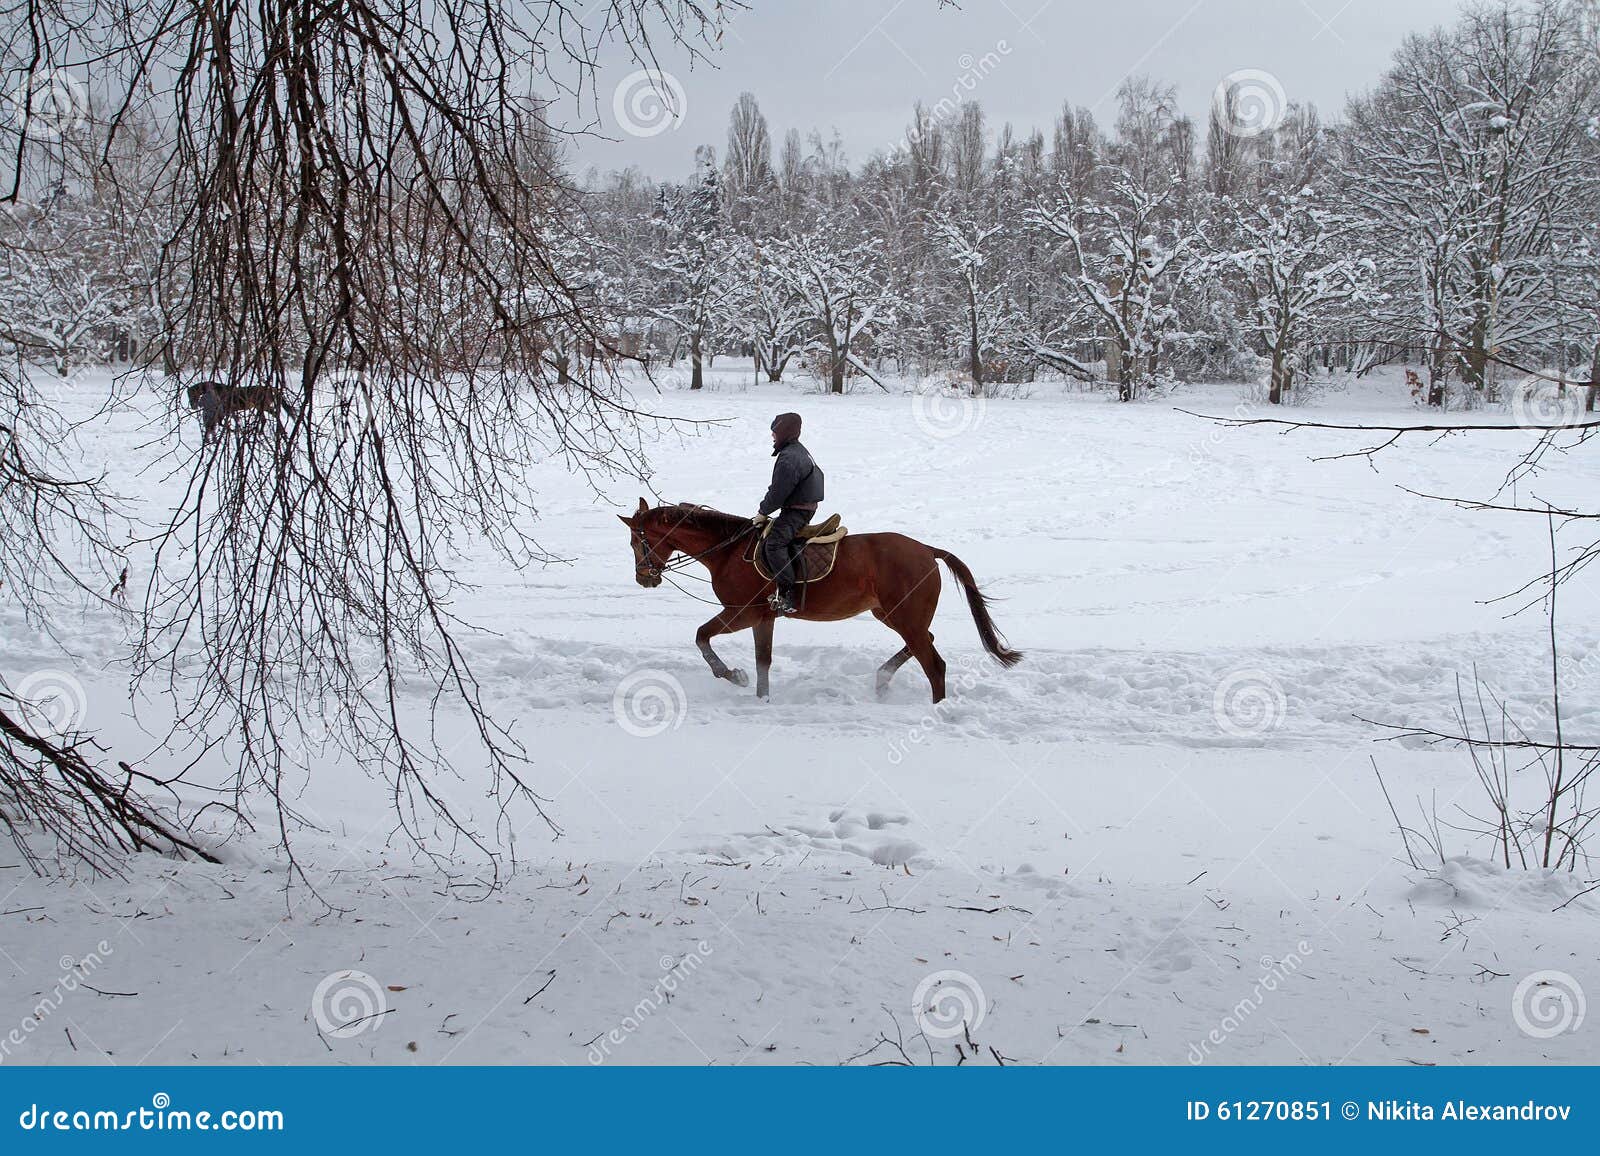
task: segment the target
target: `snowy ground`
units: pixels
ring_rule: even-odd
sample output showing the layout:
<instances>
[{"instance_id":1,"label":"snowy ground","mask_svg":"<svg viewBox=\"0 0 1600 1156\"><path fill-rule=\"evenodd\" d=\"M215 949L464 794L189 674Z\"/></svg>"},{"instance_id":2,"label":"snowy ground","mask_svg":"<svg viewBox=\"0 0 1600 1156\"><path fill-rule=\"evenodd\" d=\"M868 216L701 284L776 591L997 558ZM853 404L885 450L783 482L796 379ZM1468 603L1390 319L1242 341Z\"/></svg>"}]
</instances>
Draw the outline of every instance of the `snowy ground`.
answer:
<instances>
[{"instance_id":1,"label":"snowy ground","mask_svg":"<svg viewBox=\"0 0 1600 1156\"><path fill-rule=\"evenodd\" d=\"M467 617L496 628L471 644L497 710L527 736L562 839L532 823L518 841L525 871L481 903L445 896L439 877L393 842L382 784L350 766L314 765L301 802L325 826L297 844L321 895L285 890L281 861L265 840L229 842L221 867L141 858L125 881L34 879L0 850L0 1060L7 1062L877 1062L956 1062L969 1034L985 1062L1600 1062L1600 1026L1541 1036L1554 988L1521 982L1549 970L1600 993L1600 936L1584 877L1500 871L1457 835L1442 871L1405 865L1370 757L1405 811L1479 805L1463 753L1380 744L1370 720L1447 724L1459 673L1479 672L1533 711L1549 674L1542 618L1483 603L1536 575L1548 550L1538 520L1462 511L1400 490L1488 497L1523 436L1403 443L1374 460L1309 461L1373 439L1220 429L1171 408L1232 413L1243 392L1218 386L1127 407L1049 386L977 407L869 393L833 399L718 372L708 393L651 396L661 412L726 422L655 446L656 494L745 511L766 483L766 423L777 409L799 408L837 509L854 530L896 529L958 553L999 601L995 617L1028 661L1010 673L984 666L966 607L947 585L936 630L956 695L935 712L914 665L878 703L870 674L899 644L875 622L779 625L772 703L710 678L691 640L710 609L669 588L640 590L617 513L637 504L637 485L599 498L554 467L536 477L543 545L574 562L526 574L478 565ZM1600 737L1594 590L1581 579L1563 594L1568 736ZM112 632L89 619L68 623L94 730L138 746ZM145 470L137 416L125 415L95 444L117 484L160 508L164 471ZM1394 381L1360 383L1304 412L1326 420L1421 419ZM3 621L10 679L63 665L43 641ZM1598 470L1580 454L1538 483L1540 498L1593 493ZM730 663L750 666L748 635L718 643Z\"/></svg>"}]
</instances>

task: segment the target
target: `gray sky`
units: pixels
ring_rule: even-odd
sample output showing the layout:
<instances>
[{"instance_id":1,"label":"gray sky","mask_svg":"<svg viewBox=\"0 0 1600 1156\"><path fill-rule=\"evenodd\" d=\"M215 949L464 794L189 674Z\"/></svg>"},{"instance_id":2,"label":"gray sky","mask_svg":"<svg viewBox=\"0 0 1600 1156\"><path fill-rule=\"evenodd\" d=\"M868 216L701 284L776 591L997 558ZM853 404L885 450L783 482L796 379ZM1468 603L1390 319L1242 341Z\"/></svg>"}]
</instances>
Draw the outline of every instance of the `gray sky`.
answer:
<instances>
[{"instance_id":1,"label":"gray sky","mask_svg":"<svg viewBox=\"0 0 1600 1156\"><path fill-rule=\"evenodd\" d=\"M1035 125L1046 131L1065 100L1092 108L1103 127L1114 117L1114 91L1126 76L1141 72L1176 86L1183 109L1201 122L1220 79L1244 69L1273 76L1289 100L1313 103L1331 119L1349 92L1365 90L1380 75L1403 35L1452 21L1460 0L1018 0L962 0L962 10L940 9L937 0L749 0L751 10L734 16L711 62L691 69L685 53L663 51L660 64L681 83L686 100L672 127L645 137L623 132L613 112L613 91L637 67L615 50L602 55L599 129L615 141L585 140L573 154L575 169L637 166L653 177L679 177L691 171L695 145L711 142L722 156L729 109L741 91L754 92L778 142L788 128L839 130L852 165L902 139L914 99L936 104L967 78L966 98L981 101L992 132L1009 120L1022 134ZM638 118L652 128L647 100Z\"/></svg>"}]
</instances>

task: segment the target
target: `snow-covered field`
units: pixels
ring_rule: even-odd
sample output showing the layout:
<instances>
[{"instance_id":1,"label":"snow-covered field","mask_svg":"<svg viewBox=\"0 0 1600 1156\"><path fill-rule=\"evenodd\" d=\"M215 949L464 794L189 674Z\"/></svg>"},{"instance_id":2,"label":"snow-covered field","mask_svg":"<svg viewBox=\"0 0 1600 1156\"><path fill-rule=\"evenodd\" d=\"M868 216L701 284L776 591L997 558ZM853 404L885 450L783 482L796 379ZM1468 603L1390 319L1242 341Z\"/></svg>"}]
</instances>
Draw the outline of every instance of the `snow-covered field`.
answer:
<instances>
[{"instance_id":1,"label":"snow-covered field","mask_svg":"<svg viewBox=\"0 0 1600 1156\"><path fill-rule=\"evenodd\" d=\"M998 624L1028 659L1009 673L983 664L970 617L948 581L934 633L952 669L953 698L935 710L914 664L878 702L871 674L899 645L878 623L779 624L771 703L710 677L692 639L711 609L669 587L639 589L619 513L637 505L637 484L600 497L553 465L535 477L542 545L572 563L521 574L474 563L464 615L489 628L470 645L499 717L516 720L562 838L531 821L517 843L524 870L486 900L458 899L397 840L381 779L336 763L313 765L299 803L324 829L300 833L296 850L320 894L292 887L266 835L228 842L220 867L141 857L124 880L36 879L0 850L0 1042L3 1062L831 1063L897 1060L995 1063L1512 1063L1600 1061L1600 1024L1540 1034L1552 989L1522 982L1550 970L1600 994L1599 894L1579 897L1587 876L1498 870L1465 837L1445 831L1450 862L1430 872L1406 865L1371 759L1405 813L1482 809L1466 754L1385 743L1369 720L1448 724L1462 673L1535 710L1550 670L1544 619L1485 602L1538 574L1549 550L1538 518L1463 511L1401 490L1488 498L1526 436L1403 442L1374 459L1308 460L1374 442L1358 435L1221 429L1172 408L1232 414L1244 391L1212 386L1127 406L1049 386L979 406L866 392L843 398L762 385L719 367L711 391L647 396L661 413L722 422L654 445L655 494L746 512L764 490L771 414L799 408L837 510L854 531L895 529L957 553L995 597ZM64 623L89 695L86 725L111 746L147 747L129 713L118 632L89 617ZM1600 737L1595 590L1580 576L1562 594L1567 736ZM166 470L148 469L141 417L123 412L90 447L122 490L162 510ZM1359 383L1295 414L1332 421L1423 420L1394 379ZM60 653L10 619L0 623L8 677L62 667ZM1593 495L1600 468L1580 453L1538 481L1540 498ZM751 666L750 639L740 634L716 644L732 665Z\"/></svg>"}]
</instances>

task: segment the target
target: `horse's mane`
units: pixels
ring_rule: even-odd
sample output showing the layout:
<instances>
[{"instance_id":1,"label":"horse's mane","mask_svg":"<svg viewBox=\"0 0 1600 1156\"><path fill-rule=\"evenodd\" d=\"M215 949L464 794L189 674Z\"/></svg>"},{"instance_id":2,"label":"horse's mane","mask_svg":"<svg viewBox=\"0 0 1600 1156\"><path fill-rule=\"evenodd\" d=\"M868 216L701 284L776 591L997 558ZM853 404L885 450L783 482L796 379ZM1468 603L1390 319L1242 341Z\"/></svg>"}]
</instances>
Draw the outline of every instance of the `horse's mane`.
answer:
<instances>
[{"instance_id":1,"label":"horse's mane","mask_svg":"<svg viewBox=\"0 0 1600 1156\"><path fill-rule=\"evenodd\" d=\"M750 516L726 513L707 506L682 503L655 507L650 511L650 515L670 520L674 525L703 530L725 535L730 535L751 526Z\"/></svg>"}]
</instances>

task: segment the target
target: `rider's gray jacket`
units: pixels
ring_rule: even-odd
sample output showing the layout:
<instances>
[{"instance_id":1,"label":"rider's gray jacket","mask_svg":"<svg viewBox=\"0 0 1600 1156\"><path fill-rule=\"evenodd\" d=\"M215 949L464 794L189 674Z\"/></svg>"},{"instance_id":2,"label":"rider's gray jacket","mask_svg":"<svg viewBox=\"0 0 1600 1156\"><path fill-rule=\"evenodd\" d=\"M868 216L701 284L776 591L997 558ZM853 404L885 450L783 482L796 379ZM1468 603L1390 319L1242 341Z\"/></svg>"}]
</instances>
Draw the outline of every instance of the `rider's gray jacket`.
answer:
<instances>
[{"instance_id":1,"label":"rider's gray jacket","mask_svg":"<svg viewBox=\"0 0 1600 1156\"><path fill-rule=\"evenodd\" d=\"M760 513L769 515L782 508L799 505L814 506L824 498L824 475L800 441L790 441L777 450L771 484L759 507Z\"/></svg>"}]
</instances>

